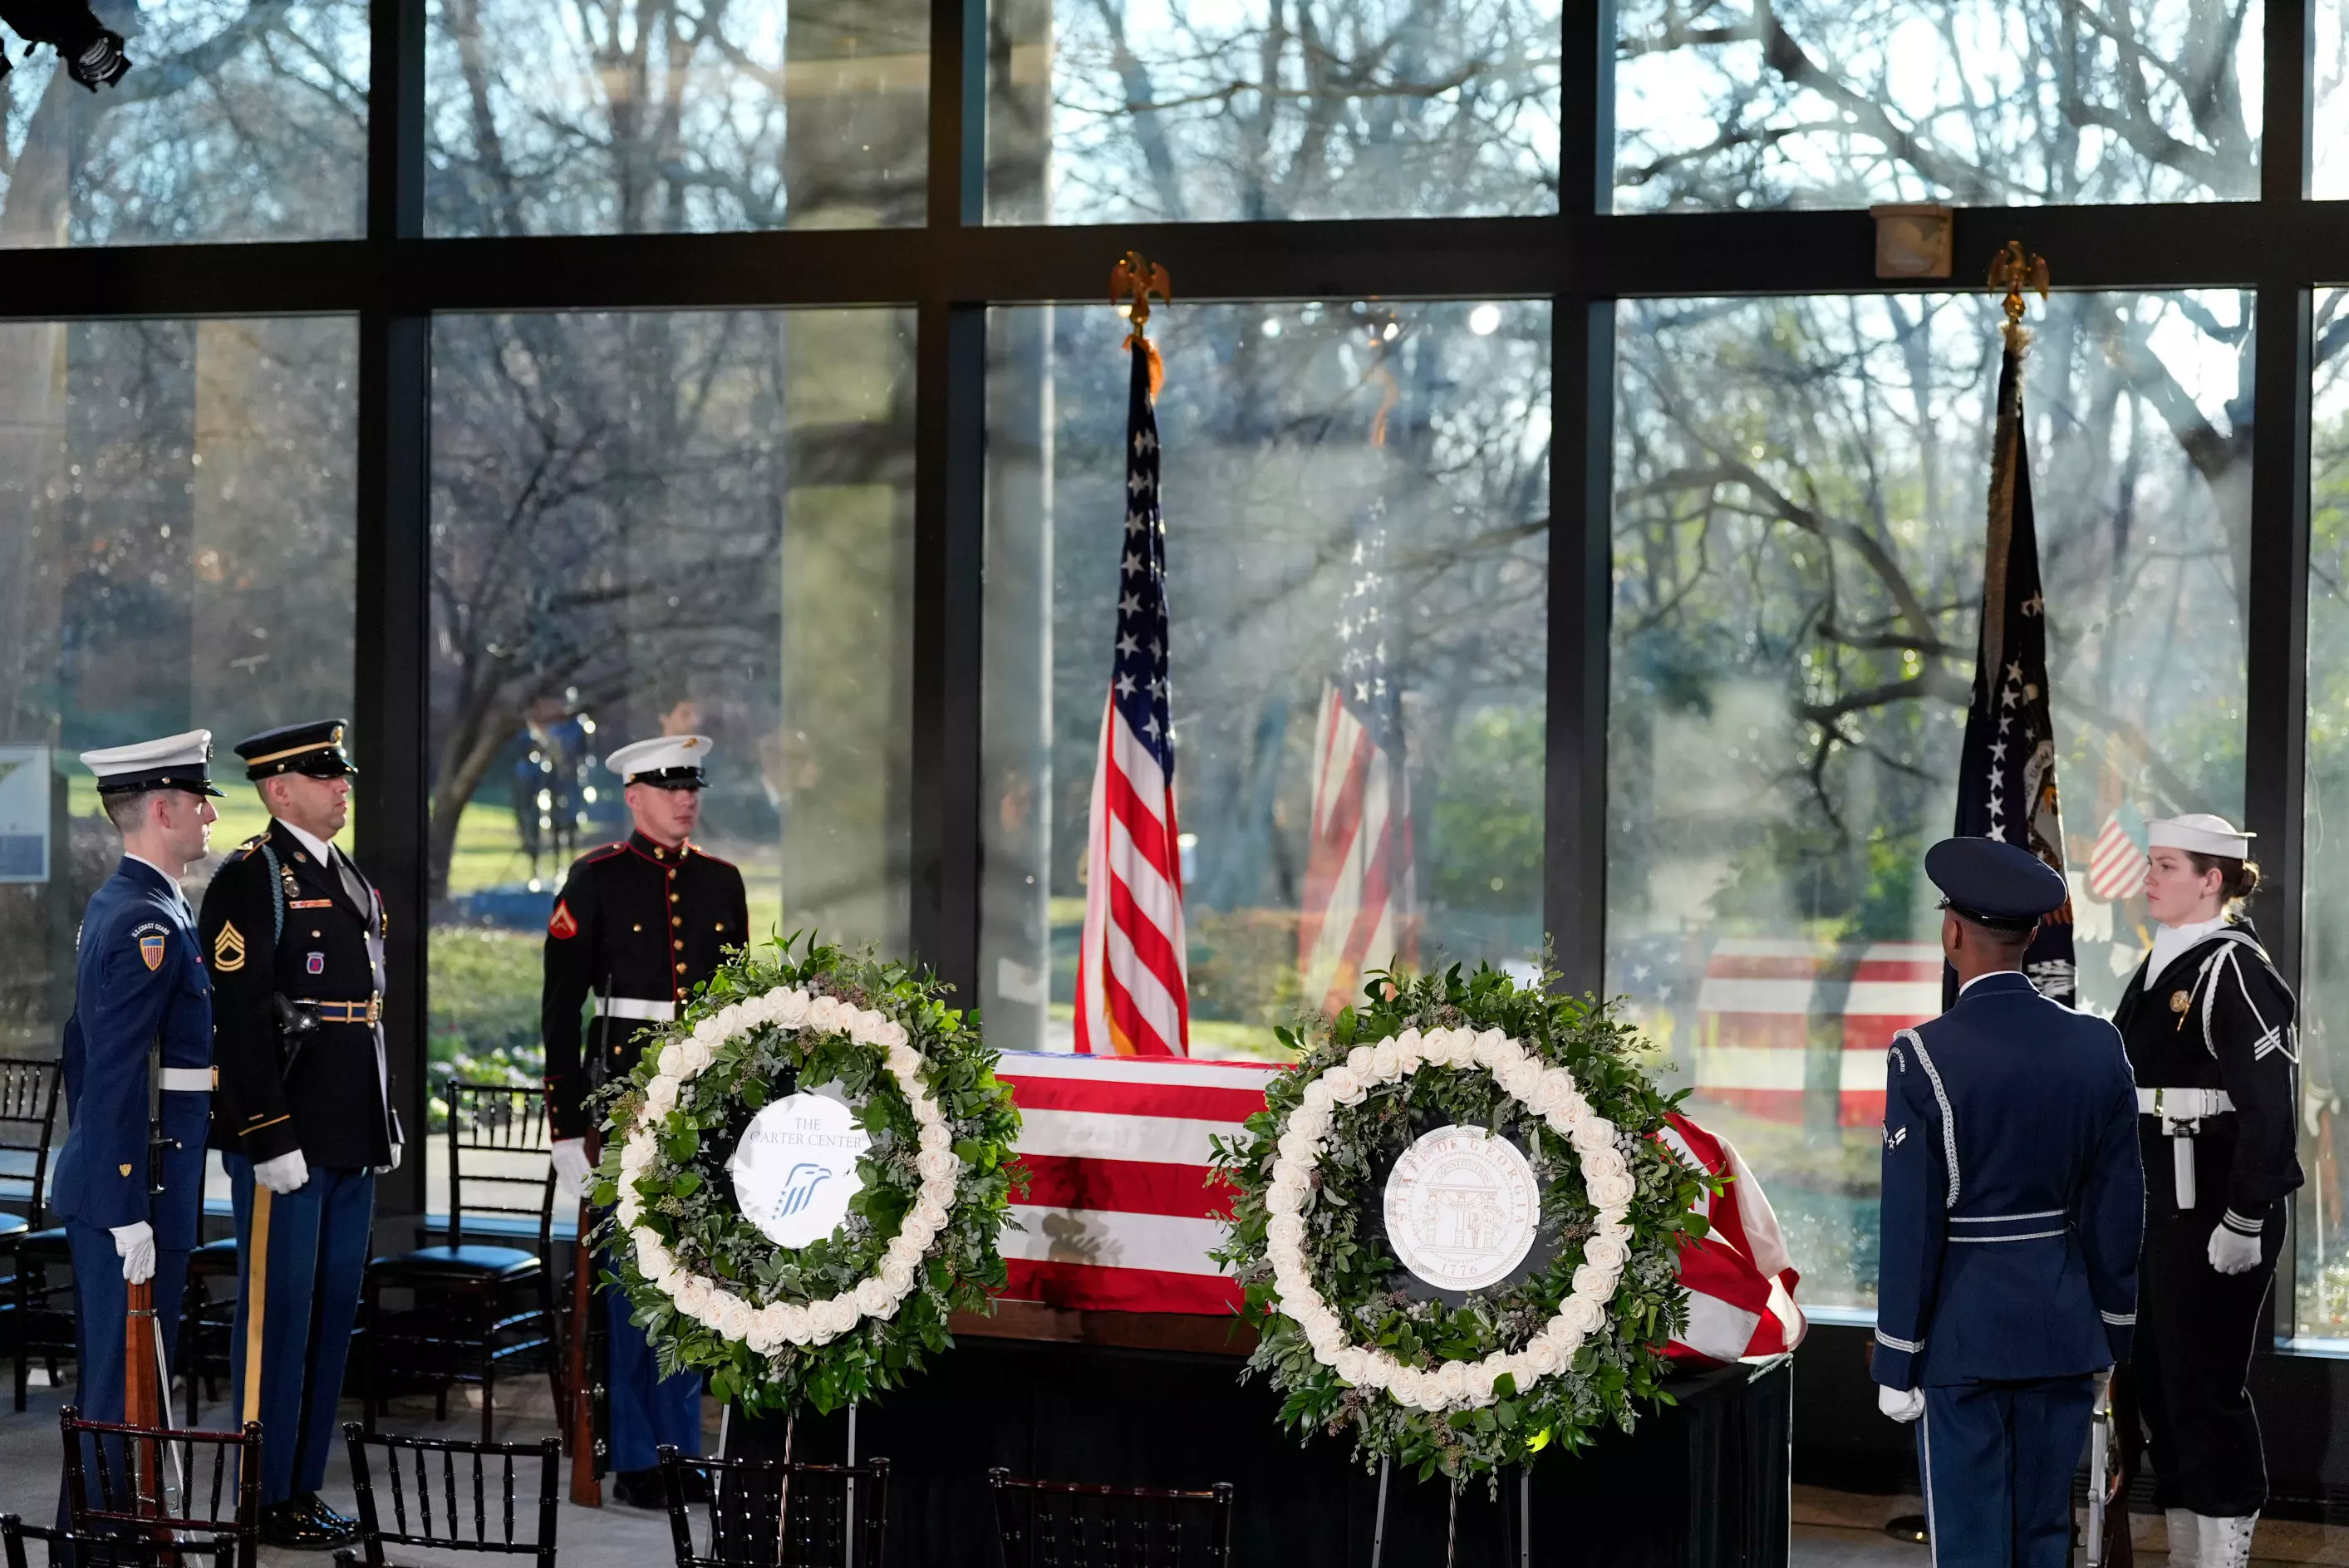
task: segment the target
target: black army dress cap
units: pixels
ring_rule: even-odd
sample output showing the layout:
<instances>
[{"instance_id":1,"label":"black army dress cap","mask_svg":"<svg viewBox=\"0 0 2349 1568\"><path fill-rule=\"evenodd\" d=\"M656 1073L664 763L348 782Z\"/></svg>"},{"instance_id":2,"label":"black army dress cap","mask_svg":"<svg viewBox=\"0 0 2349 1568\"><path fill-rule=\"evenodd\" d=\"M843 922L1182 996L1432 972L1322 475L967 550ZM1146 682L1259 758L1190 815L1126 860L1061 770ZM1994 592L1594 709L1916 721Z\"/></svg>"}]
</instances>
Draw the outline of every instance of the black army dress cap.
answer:
<instances>
[{"instance_id":1,"label":"black army dress cap","mask_svg":"<svg viewBox=\"0 0 2349 1568\"><path fill-rule=\"evenodd\" d=\"M344 746L347 720L327 719L279 727L250 737L235 744L234 752L246 762L248 780L255 782L291 772L328 779L357 774Z\"/></svg>"},{"instance_id":2,"label":"black army dress cap","mask_svg":"<svg viewBox=\"0 0 2349 1568\"><path fill-rule=\"evenodd\" d=\"M2063 877L2028 850L1999 839L1970 836L1948 838L1930 847L1925 859L1926 875L1944 893L1947 908L1964 918L1988 927L2018 931L2031 929L2042 917L2062 906L2069 894Z\"/></svg>"}]
</instances>

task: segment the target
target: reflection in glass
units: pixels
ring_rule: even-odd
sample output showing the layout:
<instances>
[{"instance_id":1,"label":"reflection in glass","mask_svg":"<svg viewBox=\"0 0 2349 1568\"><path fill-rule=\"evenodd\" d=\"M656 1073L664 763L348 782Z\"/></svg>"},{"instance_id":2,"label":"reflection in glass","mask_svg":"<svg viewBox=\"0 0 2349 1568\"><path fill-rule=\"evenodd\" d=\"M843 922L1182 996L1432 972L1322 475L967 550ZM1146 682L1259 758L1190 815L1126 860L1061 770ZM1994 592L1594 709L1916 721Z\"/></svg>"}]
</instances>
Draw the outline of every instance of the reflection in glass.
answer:
<instances>
[{"instance_id":1,"label":"reflection in glass","mask_svg":"<svg viewBox=\"0 0 2349 1568\"><path fill-rule=\"evenodd\" d=\"M1370 904L1321 877L1337 836L1314 799L1343 770L1316 769L1329 691L1367 617L1392 627L1382 655L1397 692L1392 726L1406 780L1394 848L1408 863L1388 878L1392 951L1363 951L1361 963L1527 963L1540 953L1546 658L1549 308L1546 303L1227 305L1182 308L1155 329L1167 363L1160 410L1168 535L1172 686L1195 1055L1278 1054L1271 1030L1355 987L1314 932ZM1109 671L1122 541L1126 368L1117 319L1103 309L998 308L991 318L980 997L991 1041L1009 1049L1069 1049L1091 789Z\"/></svg>"},{"instance_id":2,"label":"reflection in glass","mask_svg":"<svg viewBox=\"0 0 2349 1568\"><path fill-rule=\"evenodd\" d=\"M2258 195L2263 8L2259 0L2124 0L2091 7L2063 0L1966 0L1931 7L1898 0L1622 0L1618 8L1616 210L1856 207L1880 202L1931 200L1977 206L2254 198Z\"/></svg>"},{"instance_id":3,"label":"reflection in glass","mask_svg":"<svg viewBox=\"0 0 2349 1568\"><path fill-rule=\"evenodd\" d=\"M994 222L1235 221L1554 213L1559 142L1561 14L1559 0L1352 0L1298 10L1260 2L1228 6L1176 0L997 0L989 6L988 215Z\"/></svg>"},{"instance_id":4,"label":"reflection in glass","mask_svg":"<svg viewBox=\"0 0 2349 1568\"><path fill-rule=\"evenodd\" d=\"M125 38L133 69L117 84L94 94L69 80L52 48L17 58L0 80L0 248L348 237L363 232L369 45L366 0L298 0L261 5L245 0L151 0L140 6L98 7Z\"/></svg>"},{"instance_id":5,"label":"reflection in glass","mask_svg":"<svg viewBox=\"0 0 2349 1568\"><path fill-rule=\"evenodd\" d=\"M1883 1050L1894 1030L1939 1012L1939 917L1921 852L1949 831L1980 606L1992 400L2000 359L1995 302L1985 297L1889 296L1629 303L1620 309L1609 735L1609 989L1627 994L1701 1121L1730 1137L1768 1184L1804 1271L1806 1303L1864 1306L1872 1301ZM2105 902L2086 888L2089 846L2116 811L2240 813L2242 795L2245 572L2251 429L2249 296L2060 296L2035 320L2026 393L2084 1005L2108 1013L2150 940L2141 898Z\"/></svg>"},{"instance_id":6,"label":"reflection in glass","mask_svg":"<svg viewBox=\"0 0 2349 1568\"><path fill-rule=\"evenodd\" d=\"M703 732L715 742L698 843L743 869L754 937L813 927L826 938L901 951L905 944L912 499L912 317L904 310L445 316L435 320L431 549L429 1057L464 1071L537 1080L541 948L555 890L575 857L628 832L619 784L600 760L626 741L666 733Z\"/></svg>"},{"instance_id":7,"label":"reflection in glass","mask_svg":"<svg viewBox=\"0 0 2349 1568\"><path fill-rule=\"evenodd\" d=\"M120 849L78 753L198 728L213 730L217 751L264 727L352 710L356 494L353 433L357 334L349 318L0 324L0 1055L53 1059L73 998L76 933L88 898L113 869ZM209 861L186 882L194 900L222 855L265 825L265 812L230 756Z\"/></svg>"},{"instance_id":8,"label":"reflection in glass","mask_svg":"<svg viewBox=\"0 0 2349 1568\"><path fill-rule=\"evenodd\" d=\"M657 0L562 5L526 0L430 0L427 60L428 230L442 234L667 233L918 224L925 217L929 11L919 0L763 0L683 8Z\"/></svg>"}]
</instances>

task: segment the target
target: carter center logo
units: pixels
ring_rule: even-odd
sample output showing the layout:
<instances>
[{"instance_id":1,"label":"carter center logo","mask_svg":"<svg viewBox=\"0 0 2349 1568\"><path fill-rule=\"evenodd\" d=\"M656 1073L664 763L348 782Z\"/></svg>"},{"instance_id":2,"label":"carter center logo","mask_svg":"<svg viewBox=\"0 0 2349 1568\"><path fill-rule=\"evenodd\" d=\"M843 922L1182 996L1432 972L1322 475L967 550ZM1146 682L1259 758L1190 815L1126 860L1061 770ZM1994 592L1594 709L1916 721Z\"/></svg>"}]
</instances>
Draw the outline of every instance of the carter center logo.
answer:
<instances>
[{"instance_id":1,"label":"carter center logo","mask_svg":"<svg viewBox=\"0 0 2349 1568\"><path fill-rule=\"evenodd\" d=\"M1478 1127L1454 1125L1438 1128L1415 1140L1396 1161L1384 1189L1384 1217L1390 1242L1404 1267L1422 1281L1445 1290L1470 1292L1497 1284L1517 1268L1532 1248L1541 1215L1537 1185L1530 1163L1516 1145Z\"/></svg>"},{"instance_id":2,"label":"carter center logo","mask_svg":"<svg viewBox=\"0 0 2349 1568\"><path fill-rule=\"evenodd\" d=\"M730 1162L736 1200L743 1216L780 1247L802 1248L833 1233L845 1219L850 1200L860 1188L855 1164L871 1141L843 1103L822 1095L796 1094L761 1108L748 1127Z\"/></svg>"}]
</instances>

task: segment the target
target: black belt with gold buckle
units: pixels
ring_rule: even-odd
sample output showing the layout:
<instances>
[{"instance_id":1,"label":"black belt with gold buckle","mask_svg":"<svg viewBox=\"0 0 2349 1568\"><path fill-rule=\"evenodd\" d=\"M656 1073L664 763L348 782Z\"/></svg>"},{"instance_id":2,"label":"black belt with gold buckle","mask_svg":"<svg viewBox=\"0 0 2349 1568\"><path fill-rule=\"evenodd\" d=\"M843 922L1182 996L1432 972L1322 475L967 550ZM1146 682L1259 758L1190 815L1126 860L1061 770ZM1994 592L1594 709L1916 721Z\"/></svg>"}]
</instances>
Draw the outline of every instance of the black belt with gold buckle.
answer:
<instances>
[{"instance_id":1,"label":"black belt with gold buckle","mask_svg":"<svg viewBox=\"0 0 2349 1568\"><path fill-rule=\"evenodd\" d=\"M319 1001L308 999L295 999L295 1005L309 1011L320 1023L336 1023L375 1024L381 1021L381 998L379 992L364 1001Z\"/></svg>"}]
</instances>

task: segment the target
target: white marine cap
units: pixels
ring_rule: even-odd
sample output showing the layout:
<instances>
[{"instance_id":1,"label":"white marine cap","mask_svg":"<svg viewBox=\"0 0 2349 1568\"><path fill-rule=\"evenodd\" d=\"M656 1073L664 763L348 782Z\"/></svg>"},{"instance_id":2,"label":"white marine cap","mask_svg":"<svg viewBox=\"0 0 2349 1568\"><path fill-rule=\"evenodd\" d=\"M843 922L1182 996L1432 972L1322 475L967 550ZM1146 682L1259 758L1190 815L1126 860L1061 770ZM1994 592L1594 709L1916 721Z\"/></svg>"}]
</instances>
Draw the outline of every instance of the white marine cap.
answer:
<instances>
[{"instance_id":1,"label":"white marine cap","mask_svg":"<svg viewBox=\"0 0 2349 1568\"><path fill-rule=\"evenodd\" d=\"M701 769L713 746L709 737L696 734L657 737L632 743L611 753L604 762L607 769L630 783L641 783L667 788L701 788L706 781Z\"/></svg>"},{"instance_id":2,"label":"white marine cap","mask_svg":"<svg viewBox=\"0 0 2349 1568\"><path fill-rule=\"evenodd\" d=\"M212 732L201 729L152 741L81 753L78 760L95 774L101 795L168 788L218 797L222 793L210 782L208 766L212 750Z\"/></svg>"},{"instance_id":3,"label":"white marine cap","mask_svg":"<svg viewBox=\"0 0 2349 1568\"><path fill-rule=\"evenodd\" d=\"M2241 859L2247 857L2252 834L2236 828L2220 815L2199 812L2168 819L2157 819L2147 822L2148 847L2170 847L2220 858Z\"/></svg>"}]
</instances>

